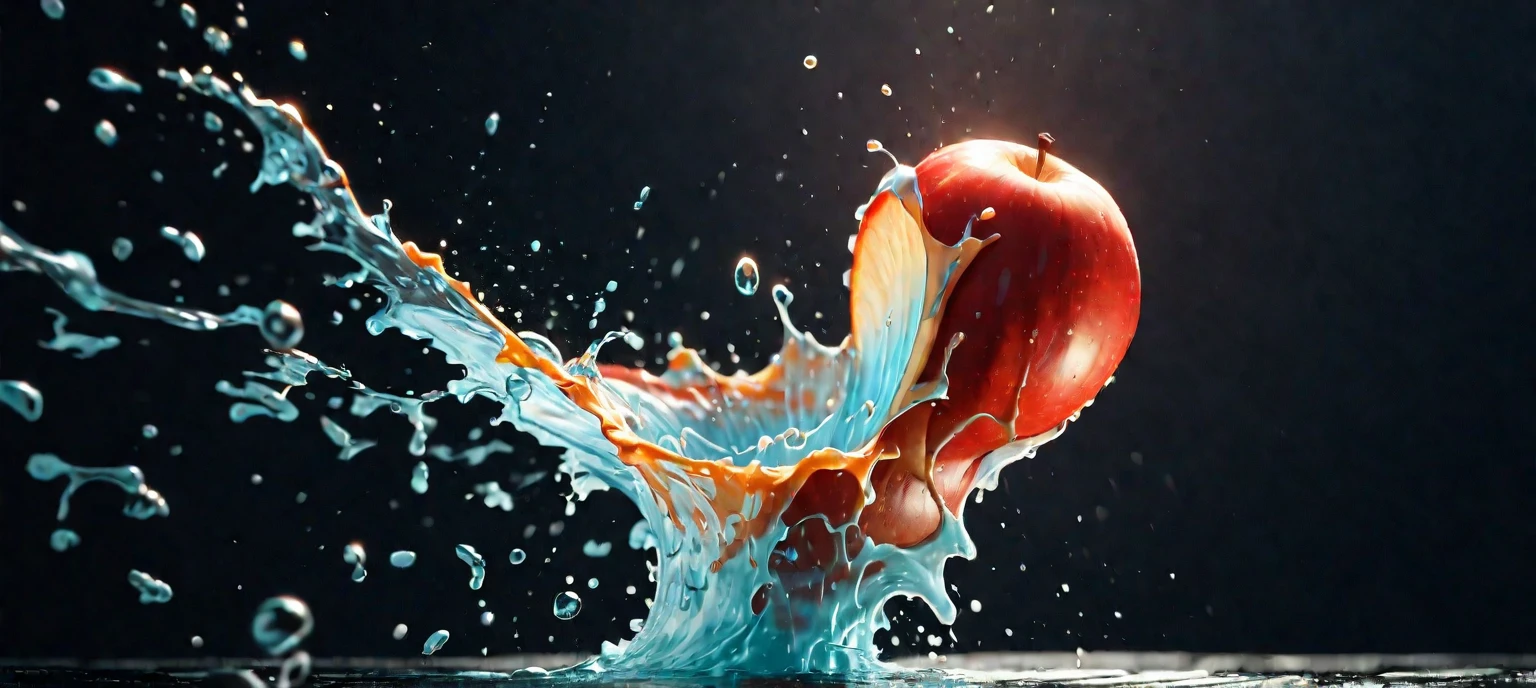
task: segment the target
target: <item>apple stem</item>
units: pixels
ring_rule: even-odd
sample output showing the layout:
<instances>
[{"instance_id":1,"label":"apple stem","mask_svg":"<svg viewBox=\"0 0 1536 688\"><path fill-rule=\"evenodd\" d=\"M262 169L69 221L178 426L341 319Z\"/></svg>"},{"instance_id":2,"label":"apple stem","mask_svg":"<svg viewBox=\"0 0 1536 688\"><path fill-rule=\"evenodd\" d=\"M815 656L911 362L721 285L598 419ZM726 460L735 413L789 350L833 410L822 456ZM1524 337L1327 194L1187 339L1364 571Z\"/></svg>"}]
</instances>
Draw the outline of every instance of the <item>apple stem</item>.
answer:
<instances>
[{"instance_id":1,"label":"apple stem","mask_svg":"<svg viewBox=\"0 0 1536 688\"><path fill-rule=\"evenodd\" d=\"M1034 176L1038 180L1043 168L1050 149L1055 140L1051 134L1042 132L1038 136L1038 146L1037 165Z\"/></svg>"}]
</instances>

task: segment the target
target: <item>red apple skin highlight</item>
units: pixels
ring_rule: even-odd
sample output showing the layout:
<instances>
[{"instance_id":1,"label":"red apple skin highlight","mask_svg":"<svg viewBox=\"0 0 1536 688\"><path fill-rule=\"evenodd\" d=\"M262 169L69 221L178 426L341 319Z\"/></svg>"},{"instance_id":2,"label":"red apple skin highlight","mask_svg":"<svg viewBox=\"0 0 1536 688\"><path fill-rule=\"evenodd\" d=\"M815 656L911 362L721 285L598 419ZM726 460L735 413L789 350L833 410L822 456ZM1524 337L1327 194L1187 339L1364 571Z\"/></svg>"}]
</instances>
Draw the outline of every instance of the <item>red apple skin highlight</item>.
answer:
<instances>
[{"instance_id":1,"label":"red apple skin highlight","mask_svg":"<svg viewBox=\"0 0 1536 688\"><path fill-rule=\"evenodd\" d=\"M1098 183L1050 153L1036 180L1037 149L1005 141L975 140L946 147L930 155L916 167L926 229L937 240L951 244L960 240L968 223L991 207L996 216L972 223L973 236L1000 235L965 271L950 294L935 342L947 342L957 332L966 337L949 362L950 397L930 407L919 407L893 423L887 432L923 436L921 446L905 445L935 461L933 480L944 505L956 514L973 484L980 458L1011 441L1047 433L1084 407L1103 388L1126 353L1138 323L1141 298L1139 265L1127 222L1112 198ZM883 461L872 476L877 499L861 514L860 527L876 541L908 546L924 540L940 526L939 507L922 476L912 473L909 462ZM923 379L937 377L943 352L937 348L928 361Z\"/></svg>"}]
</instances>

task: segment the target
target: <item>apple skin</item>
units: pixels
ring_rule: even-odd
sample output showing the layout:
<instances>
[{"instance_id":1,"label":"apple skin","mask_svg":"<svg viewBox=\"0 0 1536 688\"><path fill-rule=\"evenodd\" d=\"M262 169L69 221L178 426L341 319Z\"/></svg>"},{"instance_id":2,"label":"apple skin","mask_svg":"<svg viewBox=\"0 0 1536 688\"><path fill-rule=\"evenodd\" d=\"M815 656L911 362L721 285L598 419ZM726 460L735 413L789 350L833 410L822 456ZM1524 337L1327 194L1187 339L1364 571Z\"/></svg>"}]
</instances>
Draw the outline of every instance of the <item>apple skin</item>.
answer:
<instances>
[{"instance_id":1,"label":"apple skin","mask_svg":"<svg viewBox=\"0 0 1536 688\"><path fill-rule=\"evenodd\" d=\"M934 482L946 507L956 514L973 485L980 458L1010 441L1046 434L1088 404L1106 384L1128 349L1139 320L1141 289L1138 261L1126 220L1109 194L1089 177L1050 153L1036 180L1037 150L1006 141L974 140L938 149L916 167L925 227L935 239L950 244L960 241L971 219L991 207L996 216L972 223L973 236L999 235L997 241L983 249L951 289L935 342L947 342L957 332L966 336L948 365L949 398L896 419L886 432L911 431L909 424L925 424L926 450L935 461ZM892 460L879 463L872 477L877 498L861 515L860 528L875 540L909 547L928 537L940 526L939 508L923 479ZM942 346L934 347L922 379L936 378L942 359ZM978 414L988 414L1002 422L974 421Z\"/></svg>"}]
</instances>

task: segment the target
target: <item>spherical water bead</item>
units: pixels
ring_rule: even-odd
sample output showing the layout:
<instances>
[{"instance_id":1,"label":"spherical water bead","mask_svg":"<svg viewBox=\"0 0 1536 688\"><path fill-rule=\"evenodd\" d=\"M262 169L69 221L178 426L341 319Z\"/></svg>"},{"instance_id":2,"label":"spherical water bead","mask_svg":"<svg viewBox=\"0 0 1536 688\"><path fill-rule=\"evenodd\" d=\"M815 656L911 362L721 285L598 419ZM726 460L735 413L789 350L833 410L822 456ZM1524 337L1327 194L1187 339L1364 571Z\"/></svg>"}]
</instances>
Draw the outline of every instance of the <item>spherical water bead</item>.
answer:
<instances>
[{"instance_id":1,"label":"spherical water bead","mask_svg":"<svg viewBox=\"0 0 1536 688\"><path fill-rule=\"evenodd\" d=\"M103 68L96 68L91 71L88 77L88 81L93 87L106 92L126 92L138 94L142 92L142 87L137 83L111 70Z\"/></svg>"},{"instance_id":2,"label":"spherical water bead","mask_svg":"<svg viewBox=\"0 0 1536 688\"><path fill-rule=\"evenodd\" d=\"M408 626L402 623L395 626L392 632L392 637L396 640L401 640L405 638L408 633Z\"/></svg>"},{"instance_id":3,"label":"spherical water bead","mask_svg":"<svg viewBox=\"0 0 1536 688\"><path fill-rule=\"evenodd\" d=\"M533 240L530 245L532 252L538 252L541 247L541 242L538 240Z\"/></svg>"},{"instance_id":4,"label":"spherical water bead","mask_svg":"<svg viewBox=\"0 0 1536 688\"><path fill-rule=\"evenodd\" d=\"M495 615L492 611L484 611L480 617L480 621L483 626L490 626L494 623Z\"/></svg>"},{"instance_id":5,"label":"spherical water bead","mask_svg":"<svg viewBox=\"0 0 1536 688\"><path fill-rule=\"evenodd\" d=\"M259 647L271 656L283 655L296 647L312 632L314 623L310 610L304 601L296 597L285 595L269 598L258 607L252 623L252 636Z\"/></svg>"},{"instance_id":6,"label":"spherical water bead","mask_svg":"<svg viewBox=\"0 0 1536 688\"><path fill-rule=\"evenodd\" d=\"M424 644L422 652L423 655L431 655L443 647L450 638L450 633L445 630L438 630L431 634Z\"/></svg>"},{"instance_id":7,"label":"spherical water bead","mask_svg":"<svg viewBox=\"0 0 1536 688\"><path fill-rule=\"evenodd\" d=\"M194 636L190 639L191 645L195 648L202 648L204 644L204 639L200 636Z\"/></svg>"},{"instance_id":8,"label":"spherical water bead","mask_svg":"<svg viewBox=\"0 0 1536 688\"><path fill-rule=\"evenodd\" d=\"M748 296L754 295L760 283L760 275L758 267L754 260L749 257L742 257L735 268L734 280L737 291L743 295Z\"/></svg>"},{"instance_id":9,"label":"spherical water bead","mask_svg":"<svg viewBox=\"0 0 1536 688\"><path fill-rule=\"evenodd\" d=\"M142 429L142 436L147 439L152 439L158 436L158 428L151 424L145 424Z\"/></svg>"},{"instance_id":10,"label":"spherical water bead","mask_svg":"<svg viewBox=\"0 0 1536 688\"><path fill-rule=\"evenodd\" d=\"M289 350L297 346L304 336L304 328L301 314L293 305L281 300L274 300L265 307L259 327L262 335L274 350Z\"/></svg>"},{"instance_id":11,"label":"spherical water bead","mask_svg":"<svg viewBox=\"0 0 1536 688\"><path fill-rule=\"evenodd\" d=\"M803 60L804 67L809 70L817 67L818 63L817 57L813 55L807 55Z\"/></svg>"},{"instance_id":12,"label":"spherical water bead","mask_svg":"<svg viewBox=\"0 0 1536 688\"><path fill-rule=\"evenodd\" d=\"M880 88L882 95L888 96L892 96L892 91L891 87L887 84L882 84Z\"/></svg>"},{"instance_id":13,"label":"spherical water bead","mask_svg":"<svg viewBox=\"0 0 1536 688\"><path fill-rule=\"evenodd\" d=\"M499 113L493 111L487 118L484 124L487 135L494 136L497 132L499 127L500 117Z\"/></svg>"},{"instance_id":14,"label":"spherical water bead","mask_svg":"<svg viewBox=\"0 0 1536 688\"><path fill-rule=\"evenodd\" d=\"M527 555L523 550L515 548L509 553L509 562L514 565L519 565L525 561Z\"/></svg>"},{"instance_id":15,"label":"spherical water bead","mask_svg":"<svg viewBox=\"0 0 1536 688\"><path fill-rule=\"evenodd\" d=\"M65 6L62 0L41 0L41 9L49 19L59 20L63 19L65 12Z\"/></svg>"},{"instance_id":16,"label":"spherical water bead","mask_svg":"<svg viewBox=\"0 0 1536 688\"><path fill-rule=\"evenodd\" d=\"M296 39L290 41L288 45L290 54L293 58L301 62L307 60L307 50L303 42Z\"/></svg>"},{"instance_id":17,"label":"spherical water bead","mask_svg":"<svg viewBox=\"0 0 1536 688\"><path fill-rule=\"evenodd\" d=\"M587 585L589 589L594 589L598 588L600 583L597 578L593 577L587 581Z\"/></svg>"},{"instance_id":18,"label":"spherical water bead","mask_svg":"<svg viewBox=\"0 0 1536 688\"><path fill-rule=\"evenodd\" d=\"M569 620L575 617L579 614L581 607L581 598L575 593L568 590L557 595L554 601L553 608L554 615L561 620Z\"/></svg>"},{"instance_id":19,"label":"spherical water bead","mask_svg":"<svg viewBox=\"0 0 1536 688\"><path fill-rule=\"evenodd\" d=\"M54 531L50 537L50 545L52 549L58 552L64 552L78 545L81 541L80 537L75 531L60 528Z\"/></svg>"},{"instance_id":20,"label":"spherical water bead","mask_svg":"<svg viewBox=\"0 0 1536 688\"><path fill-rule=\"evenodd\" d=\"M111 249L112 256L120 261L126 261L132 254L134 246L131 240L123 237L117 237L113 242Z\"/></svg>"},{"instance_id":21,"label":"spherical water bead","mask_svg":"<svg viewBox=\"0 0 1536 688\"><path fill-rule=\"evenodd\" d=\"M58 112L61 106L57 100L52 98L47 98L44 102L46 108L51 112Z\"/></svg>"},{"instance_id":22,"label":"spherical water bead","mask_svg":"<svg viewBox=\"0 0 1536 688\"><path fill-rule=\"evenodd\" d=\"M114 146L118 138L118 133L115 127L110 121L103 119L95 127L94 132L97 139L104 145L110 147Z\"/></svg>"},{"instance_id":23,"label":"spherical water bead","mask_svg":"<svg viewBox=\"0 0 1536 688\"><path fill-rule=\"evenodd\" d=\"M212 112L206 112L203 119L204 125L206 130L212 132L218 132L222 130L223 126L223 121L218 115Z\"/></svg>"},{"instance_id":24,"label":"spherical water bead","mask_svg":"<svg viewBox=\"0 0 1536 688\"><path fill-rule=\"evenodd\" d=\"M414 564L417 558L416 552L408 551L396 551L391 553L389 560L391 565L397 568L409 568Z\"/></svg>"},{"instance_id":25,"label":"spherical water bead","mask_svg":"<svg viewBox=\"0 0 1536 688\"><path fill-rule=\"evenodd\" d=\"M611 280L606 283L605 287L605 291L612 293L617 290L618 284L615 280Z\"/></svg>"}]
</instances>

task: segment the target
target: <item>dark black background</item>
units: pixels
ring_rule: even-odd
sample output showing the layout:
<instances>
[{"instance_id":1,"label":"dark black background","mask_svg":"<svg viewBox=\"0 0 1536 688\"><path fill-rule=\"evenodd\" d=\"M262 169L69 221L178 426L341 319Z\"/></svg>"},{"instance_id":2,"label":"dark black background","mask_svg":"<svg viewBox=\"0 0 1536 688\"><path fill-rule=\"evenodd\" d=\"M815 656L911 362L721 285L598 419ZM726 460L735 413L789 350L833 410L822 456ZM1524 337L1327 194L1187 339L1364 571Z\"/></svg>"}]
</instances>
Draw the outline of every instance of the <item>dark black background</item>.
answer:
<instances>
[{"instance_id":1,"label":"dark black background","mask_svg":"<svg viewBox=\"0 0 1536 688\"><path fill-rule=\"evenodd\" d=\"M455 270L537 330L554 299L556 340L566 352L585 345L591 295L615 278L604 328L630 309L646 336L675 329L722 361L729 341L753 368L778 346L767 293L744 300L729 285L737 256L756 255L767 281L796 287L795 317L831 342L847 331L842 274L853 214L887 166L862 148L875 137L910 163L942 144L984 135L1025 141L1050 130L1062 156L1099 180L1118 199L1137 239L1146 292L1141 327L1116 381L1065 437L1005 474L1005 486L967 513L981 556L948 567L963 613L941 648L919 643L936 625L917 604L899 604L900 652L1089 648L1304 652L1536 650L1533 379L1526 337L1531 330L1536 14L1528 2L999 2L990 14L984 2L248 2L249 30L235 30L233 2L201 2L202 19L233 31L231 56L212 55L169 3L71 0L61 23L21 0L0 5L1 218L33 242L90 253L107 282L135 295L218 310L285 297L309 313L305 349L393 392L436 390L455 373L395 334L368 337L340 289L320 289L318 275L343 265L305 252L288 228L305 214L290 190L244 191L255 162L233 151L236 116L225 108L224 148L200 124L207 102L180 103L153 69L205 63L240 72L264 95L295 103L348 171L366 208L392 198L396 232L429 246L446 239ZM299 421L231 423L214 383L260 367L262 341L249 329L198 335L115 315L83 313L39 277L0 276L0 377L29 379L46 393L47 413L35 425L0 411L0 656L250 655L249 617L262 598L286 591L309 601L319 624L308 648L319 655L412 655L437 627L454 632L444 653L593 651L644 613L642 557L622 546L634 509L606 494L563 517L565 485L547 480L522 493L510 515L462 499L475 483L554 464L558 454L499 430L518 451L473 470L432 461L432 491L411 493L404 420L330 415L381 446L341 464L316 421L341 385L318 381ZM47 547L59 488L25 476L25 457L44 450L85 465L139 464L172 505L169 520L128 521L110 487L82 490L68 522L84 543L63 555ZM33 345L49 331L43 306L63 307L78 331L122 336L125 346L84 362ZM430 407L443 421L432 439L457 447L496 410L448 401ZM173 603L141 607L124 576L136 567L174 585ZM146 84L140 97L92 91L85 74L110 64ZM163 223L200 232L210 252L195 266L154 234ZM473 543L491 562L486 589L473 594L452 546ZM373 557L367 581L352 584L340 549L358 539ZM575 621L556 622L549 602L562 589L578 589L587 603ZM102 116L116 122L123 140L107 150L90 133ZM593 561L579 552L587 538L616 541L612 557ZM419 551L416 568L396 571L383 561L397 547ZM135 239L135 256L121 264L107 253L113 236ZM504 559L512 546L527 549L531 561L514 569ZM284 44L305 39L310 59L297 63ZM502 131L488 140L481 122L499 110ZM629 209L641 185L655 190L642 212ZM250 280L225 299L215 291L239 274ZM489 629L477 623L479 598L498 616Z\"/></svg>"}]
</instances>

